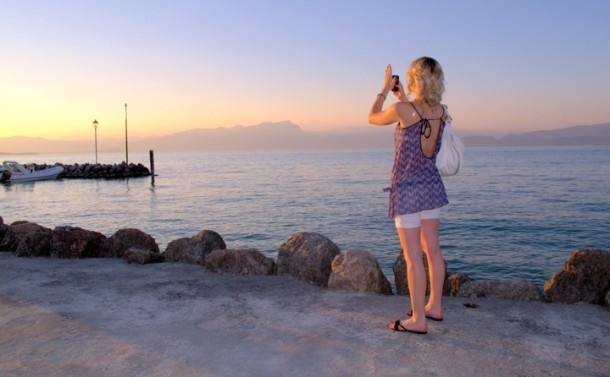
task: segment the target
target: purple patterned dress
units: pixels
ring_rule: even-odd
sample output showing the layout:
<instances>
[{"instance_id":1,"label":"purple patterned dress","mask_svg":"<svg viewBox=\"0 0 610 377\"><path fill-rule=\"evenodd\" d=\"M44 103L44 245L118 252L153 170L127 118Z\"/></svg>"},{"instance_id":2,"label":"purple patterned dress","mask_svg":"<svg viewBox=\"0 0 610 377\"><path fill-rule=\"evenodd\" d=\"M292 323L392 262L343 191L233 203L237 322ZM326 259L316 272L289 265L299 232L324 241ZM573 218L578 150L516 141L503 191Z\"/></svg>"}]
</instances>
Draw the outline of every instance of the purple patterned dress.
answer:
<instances>
[{"instance_id":1,"label":"purple patterned dress","mask_svg":"<svg viewBox=\"0 0 610 377\"><path fill-rule=\"evenodd\" d=\"M422 135L431 133L429 120L423 119L407 128L402 128L398 123L395 130L395 147L394 162L391 175L391 183L389 201L389 217L393 219L397 216L415 213L425 210L429 210L439 208L449 203L447 197L444 185L435 164L445 126L445 122L441 120L439 135L433 158L427 158L422 151L421 142Z\"/></svg>"}]
</instances>

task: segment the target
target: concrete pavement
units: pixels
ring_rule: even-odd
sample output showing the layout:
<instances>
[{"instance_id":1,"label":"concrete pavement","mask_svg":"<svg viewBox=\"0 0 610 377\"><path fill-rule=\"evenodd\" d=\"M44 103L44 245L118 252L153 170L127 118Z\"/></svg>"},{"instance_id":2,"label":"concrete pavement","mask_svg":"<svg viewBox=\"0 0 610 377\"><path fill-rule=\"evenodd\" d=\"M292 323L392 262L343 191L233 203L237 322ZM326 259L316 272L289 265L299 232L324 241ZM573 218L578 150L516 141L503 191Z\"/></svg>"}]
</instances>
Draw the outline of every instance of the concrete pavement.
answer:
<instances>
[{"instance_id":1,"label":"concrete pavement","mask_svg":"<svg viewBox=\"0 0 610 377\"><path fill-rule=\"evenodd\" d=\"M328 290L285 276L241 277L206 272L201 266L177 263L129 265L119 259L64 260L44 258L18 258L12 253L0 252L0 376L18 376L376 376L610 376L610 311L600 306L516 302L496 299L445 298L444 322L430 322L427 336L393 332L387 329L387 322L403 317L408 307L408 296L385 296ZM474 301L479 308L469 308L463 305Z\"/></svg>"}]
</instances>

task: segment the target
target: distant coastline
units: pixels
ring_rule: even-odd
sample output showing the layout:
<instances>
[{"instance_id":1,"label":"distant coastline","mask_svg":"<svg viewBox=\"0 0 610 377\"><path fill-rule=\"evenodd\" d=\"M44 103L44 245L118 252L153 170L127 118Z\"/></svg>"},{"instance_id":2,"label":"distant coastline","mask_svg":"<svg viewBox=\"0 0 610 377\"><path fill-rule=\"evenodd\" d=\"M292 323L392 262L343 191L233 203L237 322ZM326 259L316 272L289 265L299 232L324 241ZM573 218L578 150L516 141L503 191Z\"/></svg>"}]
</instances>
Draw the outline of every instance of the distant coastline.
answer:
<instances>
[{"instance_id":1,"label":"distant coastline","mask_svg":"<svg viewBox=\"0 0 610 377\"><path fill-rule=\"evenodd\" d=\"M133 152L145 152L152 149L158 152L238 151L309 150L392 148L394 127L371 127L365 126L322 132L304 131L297 125L289 121L269 122L251 126L239 126L210 129L195 129L176 133L161 137L131 138L129 144L129 150ZM498 137L477 134L457 129L466 147L543 147L574 146L610 146L610 123L594 125L582 125L547 131L535 131ZM50 140L42 138L14 136L0 138L1 155L43 154L48 153L86 153L91 151L93 147L91 140ZM99 139L99 153L116 153L124 150L124 140L114 139ZM27 153L23 150L36 151Z\"/></svg>"},{"instance_id":2,"label":"distant coastline","mask_svg":"<svg viewBox=\"0 0 610 377\"><path fill-rule=\"evenodd\" d=\"M574 126L561 129L545 131L536 131L518 134L511 134L498 138L490 136L473 135L465 136L462 138L466 146L477 147L547 147L570 146L610 146L610 123L587 126Z\"/></svg>"}]
</instances>

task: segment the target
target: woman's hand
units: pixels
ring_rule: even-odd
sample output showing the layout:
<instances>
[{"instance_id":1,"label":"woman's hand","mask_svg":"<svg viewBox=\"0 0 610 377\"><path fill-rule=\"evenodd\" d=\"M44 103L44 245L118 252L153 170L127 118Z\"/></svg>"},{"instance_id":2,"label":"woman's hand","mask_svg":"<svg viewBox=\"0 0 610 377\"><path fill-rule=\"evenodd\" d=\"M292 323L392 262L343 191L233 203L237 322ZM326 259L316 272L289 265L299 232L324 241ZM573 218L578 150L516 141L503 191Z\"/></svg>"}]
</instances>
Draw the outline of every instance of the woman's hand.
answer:
<instances>
[{"instance_id":1,"label":"woman's hand","mask_svg":"<svg viewBox=\"0 0 610 377\"><path fill-rule=\"evenodd\" d=\"M390 90L394 87L396 83L396 78L395 80L392 76L392 65L388 64L385 71L383 84L382 88L380 92L386 95L390 92Z\"/></svg>"},{"instance_id":2,"label":"woman's hand","mask_svg":"<svg viewBox=\"0 0 610 377\"><path fill-rule=\"evenodd\" d=\"M408 98L404 90L402 83L399 82L397 85L399 90L395 91L393 91L394 96L396 97L398 101L403 102L409 101L408 100Z\"/></svg>"},{"instance_id":3,"label":"woman's hand","mask_svg":"<svg viewBox=\"0 0 610 377\"><path fill-rule=\"evenodd\" d=\"M396 79L392 77L392 67L388 64L385 71L383 85L380 93L376 97L372 107L369 112L368 119L369 123L376 125L386 125L398 121L398 116L396 110L396 104L392 105L385 110L383 110L383 104L387 95L394 86L398 84Z\"/></svg>"}]
</instances>

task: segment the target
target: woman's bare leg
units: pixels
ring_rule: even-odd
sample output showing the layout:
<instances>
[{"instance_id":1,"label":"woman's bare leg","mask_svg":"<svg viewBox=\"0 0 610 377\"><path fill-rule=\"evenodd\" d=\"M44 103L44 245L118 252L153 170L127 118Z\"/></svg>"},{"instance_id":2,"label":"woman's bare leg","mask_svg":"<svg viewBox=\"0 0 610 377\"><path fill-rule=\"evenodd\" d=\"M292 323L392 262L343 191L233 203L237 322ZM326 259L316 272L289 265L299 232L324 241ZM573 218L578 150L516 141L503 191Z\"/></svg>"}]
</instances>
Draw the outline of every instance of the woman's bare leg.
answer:
<instances>
[{"instance_id":1,"label":"woman's bare leg","mask_svg":"<svg viewBox=\"0 0 610 377\"><path fill-rule=\"evenodd\" d=\"M412 316L401 321L402 326L412 331L423 332L427 331L427 323L425 315L425 308L426 276L422 258L422 247L420 239L421 228L397 228L397 232L399 237L405 260L407 269L407 278L412 309ZM391 329L394 323L390 323Z\"/></svg>"},{"instance_id":2,"label":"woman's bare leg","mask_svg":"<svg viewBox=\"0 0 610 377\"><path fill-rule=\"evenodd\" d=\"M432 317L439 319L443 319L442 302L442 297L445 279L445 265L440 248L439 237L439 219L422 219L421 224L421 238L422 246L427 258L430 278L430 296L425 309L426 314Z\"/></svg>"}]
</instances>

